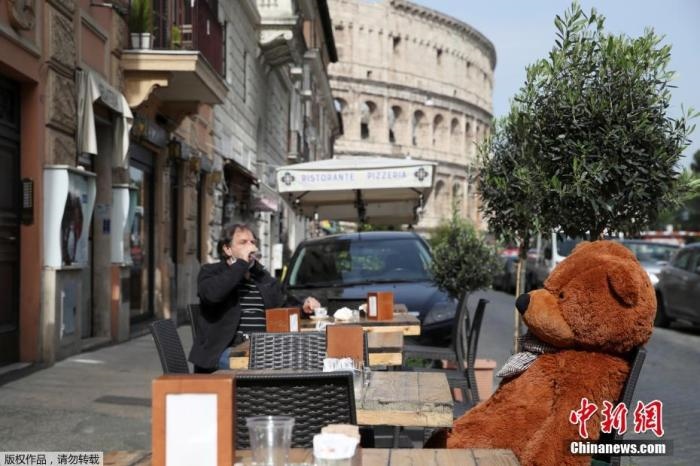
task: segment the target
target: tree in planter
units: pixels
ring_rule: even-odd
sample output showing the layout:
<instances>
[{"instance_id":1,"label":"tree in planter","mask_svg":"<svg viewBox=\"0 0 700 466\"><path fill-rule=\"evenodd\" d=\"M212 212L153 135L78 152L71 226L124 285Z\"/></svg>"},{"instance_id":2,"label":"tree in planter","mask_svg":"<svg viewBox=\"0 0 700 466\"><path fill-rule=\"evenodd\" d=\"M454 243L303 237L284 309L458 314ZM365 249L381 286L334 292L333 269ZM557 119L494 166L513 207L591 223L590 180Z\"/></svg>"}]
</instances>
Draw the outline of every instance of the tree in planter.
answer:
<instances>
[{"instance_id":1,"label":"tree in planter","mask_svg":"<svg viewBox=\"0 0 700 466\"><path fill-rule=\"evenodd\" d=\"M628 233L635 233L653 222L662 207L677 204L693 187L688 176L679 172L678 163L693 128L687 121L695 114L691 111L674 120L665 114L669 106L671 73L667 69L671 50L649 29L639 39L612 35L604 32L604 17L593 10L587 15L574 2L563 17L556 16L557 39L549 56L528 67L526 82L514 98L510 113L496 128L491 140L481 148L482 166L479 181L483 210L494 233L519 239L521 264L525 258L531 231L549 231L560 228L566 235L600 237L605 229Z\"/></svg>"},{"instance_id":2,"label":"tree in planter","mask_svg":"<svg viewBox=\"0 0 700 466\"><path fill-rule=\"evenodd\" d=\"M593 10L587 16L575 2L562 17L556 16L557 40L547 59L543 59L528 68L526 83L515 98L511 119L515 124L513 139L526 167L532 171L537 191L538 226L548 230L560 227L566 235L600 237L605 229L634 234L653 222L663 207L678 202L689 188L688 179L679 172L678 163L693 128L687 121L694 115L692 111L675 120L666 114L671 97L669 88L673 73L667 70L671 48L649 29L638 39L604 32L604 17Z\"/></svg>"},{"instance_id":3,"label":"tree in planter","mask_svg":"<svg viewBox=\"0 0 700 466\"><path fill-rule=\"evenodd\" d=\"M460 306L468 297L469 293L489 286L500 264L499 260L493 249L487 245L468 221L459 218L454 211L452 217L448 223L442 225L438 228L443 232L440 236L441 240L433 244L433 261L431 265L431 272L435 283L452 297L459 300Z\"/></svg>"}]
</instances>

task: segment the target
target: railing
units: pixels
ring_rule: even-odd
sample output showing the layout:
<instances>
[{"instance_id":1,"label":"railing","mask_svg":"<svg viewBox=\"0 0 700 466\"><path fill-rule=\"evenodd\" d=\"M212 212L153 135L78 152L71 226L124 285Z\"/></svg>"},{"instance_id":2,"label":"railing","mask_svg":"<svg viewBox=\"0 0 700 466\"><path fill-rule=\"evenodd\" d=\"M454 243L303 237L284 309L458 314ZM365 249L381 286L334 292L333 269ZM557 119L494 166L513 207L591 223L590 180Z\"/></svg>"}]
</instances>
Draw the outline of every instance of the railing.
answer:
<instances>
[{"instance_id":1,"label":"railing","mask_svg":"<svg viewBox=\"0 0 700 466\"><path fill-rule=\"evenodd\" d=\"M224 66L223 53L224 44L223 39L224 31L217 18L218 0L197 0L194 5L189 1L171 1L156 2L154 10L155 37L153 48L171 50L198 50L219 75L223 75ZM168 24L167 18L175 18L174 24Z\"/></svg>"}]
</instances>

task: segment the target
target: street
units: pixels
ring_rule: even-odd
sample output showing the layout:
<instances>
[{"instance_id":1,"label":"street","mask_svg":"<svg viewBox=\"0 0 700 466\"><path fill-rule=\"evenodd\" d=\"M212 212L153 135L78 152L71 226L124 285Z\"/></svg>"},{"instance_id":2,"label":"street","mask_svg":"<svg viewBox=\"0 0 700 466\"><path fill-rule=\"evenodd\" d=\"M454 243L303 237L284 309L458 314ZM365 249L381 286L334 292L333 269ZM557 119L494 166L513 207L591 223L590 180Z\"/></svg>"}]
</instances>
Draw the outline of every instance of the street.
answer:
<instances>
[{"instance_id":1,"label":"street","mask_svg":"<svg viewBox=\"0 0 700 466\"><path fill-rule=\"evenodd\" d=\"M52 366L0 386L0 451L98 451L150 449L150 381L161 373L160 364L150 335L144 335L123 344L73 356ZM663 426L666 432L664 439L672 443L673 453L670 457L624 458L623 465L692 465L700 462L700 445L695 440L700 434L700 427L695 420L700 413L700 405L696 397L697 374L700 370L700 331L679 327L668 330L656 329L648 348L648 354L634 398L646 402L658 399L664 403ZM478 357L496 359L499 368L510 354L512 343L513 296L501 292L487 291L473 294L470 299L472 310L480 296L490 300L482 327ZM189 326L181 326L179 332L187 351L192 343ZM633 433L625 438L638 438Z\"/></svg>"}]
</instances>

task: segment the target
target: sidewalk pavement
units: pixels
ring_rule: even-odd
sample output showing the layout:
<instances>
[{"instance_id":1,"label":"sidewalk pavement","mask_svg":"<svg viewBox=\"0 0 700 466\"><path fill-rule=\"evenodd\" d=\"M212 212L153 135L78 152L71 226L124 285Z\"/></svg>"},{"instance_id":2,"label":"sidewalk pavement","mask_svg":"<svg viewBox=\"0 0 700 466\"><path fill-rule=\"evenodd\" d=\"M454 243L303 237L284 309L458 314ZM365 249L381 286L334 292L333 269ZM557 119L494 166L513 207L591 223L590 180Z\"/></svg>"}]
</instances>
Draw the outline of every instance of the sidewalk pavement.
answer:
<instances>
[{"instance_id":1,"label":"sidewalk pavement","mask_svg":"<svg viewBox=\"0 0 700 466\"><path fill-rule=\"evenodd\" d=\"M97 451L150 449L151 436L150 419L151 380L163 373L151 335L147 334L121 344L75 355L56 364L0 386L0 451ZM178 331L186 349L191 346L190 326L182 326Z\"/></svg>"}]
</instances>

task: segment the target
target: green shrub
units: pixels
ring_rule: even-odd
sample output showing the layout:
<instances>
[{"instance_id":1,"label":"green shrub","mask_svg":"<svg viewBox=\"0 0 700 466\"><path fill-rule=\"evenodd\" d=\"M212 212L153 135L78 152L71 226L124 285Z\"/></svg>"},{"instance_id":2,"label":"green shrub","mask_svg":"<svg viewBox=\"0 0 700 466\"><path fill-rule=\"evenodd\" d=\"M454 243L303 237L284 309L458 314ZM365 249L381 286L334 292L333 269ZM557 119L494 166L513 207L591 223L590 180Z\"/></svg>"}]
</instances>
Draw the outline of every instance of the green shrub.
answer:
<instances>
[{"instance_id":1,"label":"green shrub","mask_svg":"<svg viewBox=\"0 0 700 466\"><path fill-rule=\"evenodd\" d=\"M494 250L486 244L480 235L468 221L453 215L450 221L439 226L431 240L434 256L431 270L435 283L454 298L459 299L473 291L491 286L493 277L500 266L500 262Z\"/></svg>"}]
</instances>

